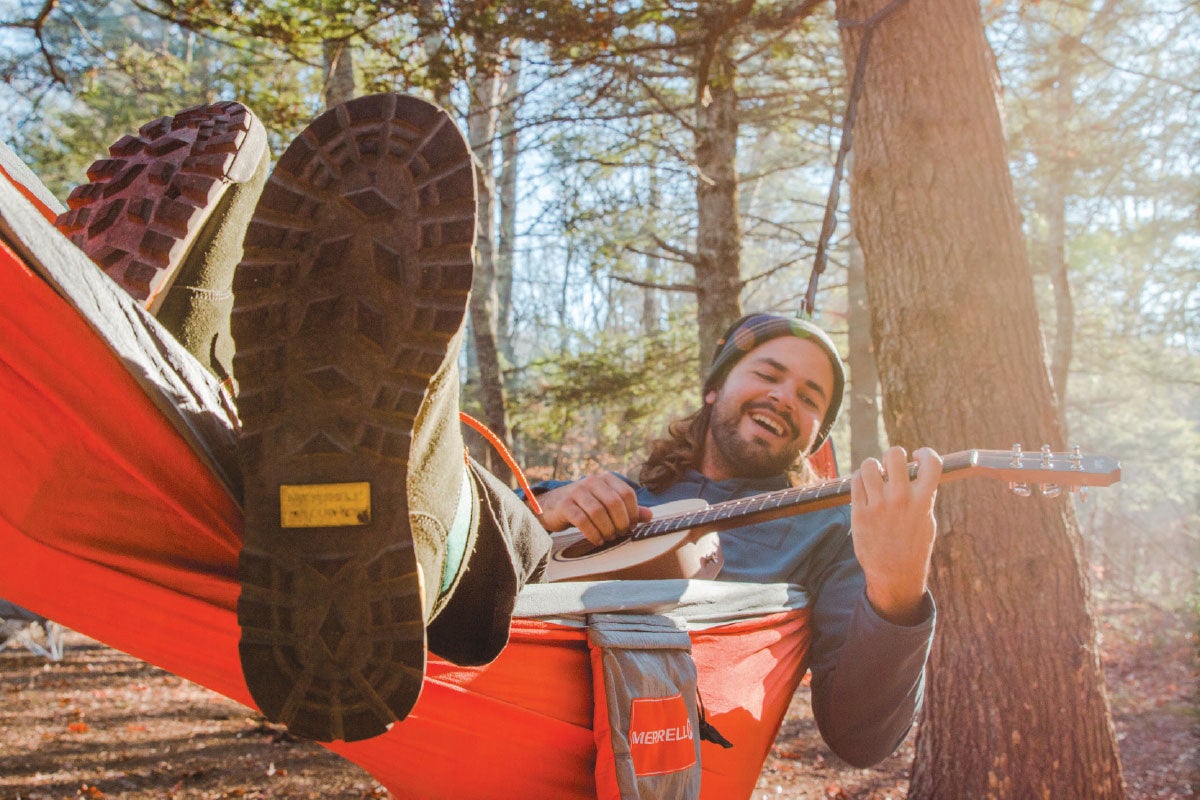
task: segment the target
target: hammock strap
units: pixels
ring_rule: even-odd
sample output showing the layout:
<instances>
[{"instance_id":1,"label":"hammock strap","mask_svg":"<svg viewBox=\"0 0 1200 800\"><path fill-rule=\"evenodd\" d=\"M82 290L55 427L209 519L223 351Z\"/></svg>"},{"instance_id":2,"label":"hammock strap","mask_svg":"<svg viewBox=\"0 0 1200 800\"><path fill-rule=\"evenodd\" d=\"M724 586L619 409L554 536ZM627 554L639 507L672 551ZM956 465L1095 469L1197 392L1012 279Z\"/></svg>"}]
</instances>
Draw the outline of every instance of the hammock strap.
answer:
<instances>
[{"instance_id":1,"label":"hammock strap","mask_svg":"<svg viewBox=\"0 0 1200 800\"><path fill-rule=\"evenodd\" d=\"M465 412L460 411L459 415L462 422L475 430L498 452L504 462L516 477L519 485L532 512L536 515L541 515L542 510L523 472L510 452L501 439L482 422Z\"/></svg>"},{"instance_id":2,"label":"hammock strap","mask_svg":"<svg viewBox=\"0 0 1200 800\"><path fill-rule=\"evenodd\" d=\"M907 0L894 0L864 21L837 19L840 28L865 28L857 55L852 85L843 119L841 139L814 258L814 262L802 308L803 315L811 317L814 311L819 278L827 267L829 242L837 226L836 211L839 203L841 182L846 158L852 146L853 138L852 133L857 114L857 107L863 88L866 64L872 38L878 24L907 2Z\"/></svg>"}]
</instances>

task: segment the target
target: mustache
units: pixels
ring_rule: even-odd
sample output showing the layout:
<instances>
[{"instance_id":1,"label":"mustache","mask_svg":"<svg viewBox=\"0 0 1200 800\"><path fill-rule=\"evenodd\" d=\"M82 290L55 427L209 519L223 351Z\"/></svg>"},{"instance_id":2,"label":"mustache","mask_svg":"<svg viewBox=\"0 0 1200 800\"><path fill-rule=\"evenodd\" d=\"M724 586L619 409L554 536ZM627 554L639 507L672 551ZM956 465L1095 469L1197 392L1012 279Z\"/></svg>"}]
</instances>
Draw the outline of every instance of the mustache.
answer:
<instances>
[{"instance_id":1,"label":"mustache","mask_svg":"<svg viewBox=\"0 0 1200 800\"><path fill-rule=\"evenodd\" d=\"M787 428L792 438L798 438L800 434L799 427L789 414L782 412L769 403L763 402L747 404L746 409L747 413L751 413L757 410L767 411L773 416L783 421Z\"/></svg>"}]
</instances>

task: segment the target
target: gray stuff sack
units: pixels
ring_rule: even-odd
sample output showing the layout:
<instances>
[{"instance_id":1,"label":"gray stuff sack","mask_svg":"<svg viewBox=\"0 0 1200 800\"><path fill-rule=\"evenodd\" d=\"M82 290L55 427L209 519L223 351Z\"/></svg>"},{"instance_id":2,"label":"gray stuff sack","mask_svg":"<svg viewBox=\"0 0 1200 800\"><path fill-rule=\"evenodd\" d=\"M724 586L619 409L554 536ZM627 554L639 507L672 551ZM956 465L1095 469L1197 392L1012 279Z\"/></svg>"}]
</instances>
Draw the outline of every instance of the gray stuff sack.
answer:
<instances>
[{"instance_id":1,"label":"gray stuff sack","mask_svg":"<svg viewBox=\"0 0 1200 800\"><path fill-rule=\"evenodd\" d=\"M682 800L699 797L701 774L696 667L691 657L691 641L682 623L662 615L596 614L587 616L587 632L592 665L595 702L594 732L597 748L596 779L598 799L605 800Z\"/></svg>"}]
</instances>

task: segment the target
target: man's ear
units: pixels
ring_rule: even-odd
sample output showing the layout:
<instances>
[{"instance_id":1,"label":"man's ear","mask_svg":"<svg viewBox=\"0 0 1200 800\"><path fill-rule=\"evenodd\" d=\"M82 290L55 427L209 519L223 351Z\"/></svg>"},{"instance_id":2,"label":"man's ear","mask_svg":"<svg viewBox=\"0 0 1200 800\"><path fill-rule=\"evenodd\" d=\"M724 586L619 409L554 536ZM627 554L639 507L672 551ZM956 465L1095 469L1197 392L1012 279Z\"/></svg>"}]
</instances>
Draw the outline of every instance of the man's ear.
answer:
<instances>
[{"instance_id":1,"label":"man's ear","mask_svg":"<svg viewBox=\"0 0 1200 800\"><path fill-rule=\"evenodd\" d=\"M704 397L705 404L710 405L714 403L717 397L717 390L710 390Z\"/></svg>"}]
</instances>

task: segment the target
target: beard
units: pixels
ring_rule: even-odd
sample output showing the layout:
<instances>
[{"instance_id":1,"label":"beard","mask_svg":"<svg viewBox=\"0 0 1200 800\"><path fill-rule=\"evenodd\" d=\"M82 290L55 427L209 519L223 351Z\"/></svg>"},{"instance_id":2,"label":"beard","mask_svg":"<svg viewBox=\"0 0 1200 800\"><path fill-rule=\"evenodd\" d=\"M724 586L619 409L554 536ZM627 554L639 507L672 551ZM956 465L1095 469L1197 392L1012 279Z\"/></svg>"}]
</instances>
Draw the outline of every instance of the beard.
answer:
<instances>
[{"instance_id":1,"label":"beard","mask_svg":"<svg viewBox=\"0 0 1200 800\"><path fill-rule=\"evenodd\" d=\"M740 422L751 412L752 408L737 408L721 403L719 399L713 406L709 429L713 443L723 462L734 474L749 478L765 478L784 474L798 460L805 448L798 436L784 446L773 448L758 441L744 438L739 431Z\"/></svg>"}]
</instances>

